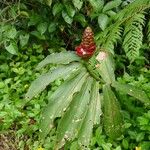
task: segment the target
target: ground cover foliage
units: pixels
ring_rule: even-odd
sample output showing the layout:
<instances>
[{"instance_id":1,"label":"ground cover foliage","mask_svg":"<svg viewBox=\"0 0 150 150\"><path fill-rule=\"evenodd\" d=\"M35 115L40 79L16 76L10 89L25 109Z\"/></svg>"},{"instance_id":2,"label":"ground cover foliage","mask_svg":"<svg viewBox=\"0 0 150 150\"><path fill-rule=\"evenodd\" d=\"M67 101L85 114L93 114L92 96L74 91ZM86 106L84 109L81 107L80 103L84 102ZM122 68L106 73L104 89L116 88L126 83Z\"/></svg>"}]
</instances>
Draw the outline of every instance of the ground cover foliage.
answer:
<instances>
[{"instance_id":1,"label":"ground cover foliage","mask_svg":"<svg viewBox=\"0 0 150 150\"><path fill-rule=\"evenodd\" d=\"M48 150L56 148L57 136L57 127L60 128L60 118L55 118L53 127L50 132L46 137L44 141L39 138L40 122L42 118L42 112L47 105L49 97L53 96L56 91L64 84L64 79L59 78L52 82L42 93L31 100L25 99L25 94L28 90L32 82L42 74L46 74L49 69L52 71L58 67L55 63L59 63L60 58L55 62L38 71L34 68L48 55L52 53L70 53L71 58L76 45L80 43L82 33L85 27L91 26L95 34L95 38L97 49L106 50L112 54L115 61L115 73L116 81L121 84L127 84L132 85L145 92L149 100L150 97L150 72L149 67L150 47L150 22L149 9L150 5L148 0L123 1L119 0L107 1L90 0L86 1L82 0L58 1L47 0L45 1L40 0L24 1L9 1L5 0L0 2L1 6L0 13L0 46L1 50L0 59L0 111L0 149L20 149L24 150L32 149L39 150L43 148ZM124 133L121 136L112 140L104 131L102 118L100 124L96 124L93 129L92 137L90 139L89 149L111 150L130 149L135 149L150 150L149 140L150 140L149 128L150 120L150 112L149 108L143 100L143 97L139 99L143 102L137 101L137 97L135 98L125 94L125 91L117 92L114 88L120 85L114 85L113 91L119 101L123 118ZM77 139L74 139L64 144L63 149L86 149L79 147ZM79 59L73 56L74 60ZM100 87L100 93L103 87ZM103 84L99 84L99 86L103 86ZM108 87L105 91L109 91ZM87 89L81 89L84 91ZM98 85L94 86L96 88Z\"/></svg>"}]
</instances>

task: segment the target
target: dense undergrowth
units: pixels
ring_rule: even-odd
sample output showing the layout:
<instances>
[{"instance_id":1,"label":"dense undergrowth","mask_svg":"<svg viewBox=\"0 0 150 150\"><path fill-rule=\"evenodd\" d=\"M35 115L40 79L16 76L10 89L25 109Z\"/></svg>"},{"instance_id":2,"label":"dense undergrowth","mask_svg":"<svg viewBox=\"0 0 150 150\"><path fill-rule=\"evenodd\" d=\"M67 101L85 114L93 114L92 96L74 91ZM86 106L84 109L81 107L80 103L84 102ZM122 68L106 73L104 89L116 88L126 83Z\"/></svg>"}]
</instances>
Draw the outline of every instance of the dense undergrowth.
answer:
<instances>
[{"instance_id":1,"label":"dense undergrowth","mask_svg":"<svg viewBox=\"0 0 150 150\"><path fill-rule=\"evenodd\" d=\"M49 0L45 1L40 0L24 1L9 1L5 0L1 3L0 16L0 46L1 50L0 59L0 149L5 150L29 150L50 150L54 148L56 136L56 128L60 118L55 119L55 126L44 142L39 140L38 136L39 132L39 125L41 117L41 112L47 103L47 97L53 93L63 82L61 79L55 81L50 85L46 89L42 94L29 101L25 99L25 95L32 81L42 73L46 72L49 68L53 69L55 65L50 65L38 72L35 69L38 63L50 53L68 50L74 50L75 45L79 44L83 29L88 25L92 26L95 33L98 46L114 51L115 55L115 60L116 68L115 72L117 79L120 83L129 83L145 91L150 99L150 77L149 54L150 50L149 45L150 39L149 12L148 8L144 13L144 6L139 16L135 16L127 22L120 27L116 28L118 35L123 34L123 38L114 37L118 42L114 50L112 44L111 29L113 29L109 26L115 22L115 15L131 2L127 1L122 2L118 0L114 3L112 8L106 7L104 7L103 2L95 0L84 1L80 0L74 1L53 1ZM122 150L127 149L146 150L150 150L150 110L141 103L137 101L133 98L122 93L117 93L117 97L119 98L123 116L125 129L124 134L119 138L112 141L105 133L102 127L98 125L94 127L93 133L90 144L90 149L95 150ZM68 142L64 147L64 149L78 150L78 146L76 141ZM105 6L110 1L104 1ZM125 26L125 32L122 34L123 29ZM107 40L99 40L106 37ZM118 16L118 21L121 17L123 16ZM111 33L109 38L108 33Z\"/></svg>"}]
</instances>

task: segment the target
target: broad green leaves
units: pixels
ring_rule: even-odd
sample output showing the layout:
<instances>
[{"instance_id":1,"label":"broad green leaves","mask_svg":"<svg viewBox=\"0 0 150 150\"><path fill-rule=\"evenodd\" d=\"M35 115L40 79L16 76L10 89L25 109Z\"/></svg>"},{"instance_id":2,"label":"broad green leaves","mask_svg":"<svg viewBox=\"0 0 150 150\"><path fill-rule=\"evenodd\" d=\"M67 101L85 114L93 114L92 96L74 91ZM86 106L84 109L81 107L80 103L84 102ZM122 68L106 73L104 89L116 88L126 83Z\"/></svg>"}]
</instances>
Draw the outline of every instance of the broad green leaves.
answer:
<instances>
[{"instance_id":1,"label":"broad green leaves","mask_svg":"<svg viewBox=\"0 0 150 150\"><path fill-rule=\"evenodd\" d=\"M99 124L100 122L100 115L102 114L101 109L101 104L99 92L99 83L95 81L94 80L91 91L90 103L88 109L86 113L86 117L85 117L80 130L78 137L79 144L83 146L88 146L92 135L92 129L94 124Z\"/></svg>"},{"instance_id":2,"label":"broad green leaves","mask_svg":"<svg viewBox=\"0 0 150 150\"><path fill-rule=\"evenodd\" d=\"M27 45L29 38L29 34L22 34L19 36L20 42L21 47L25 47L23 46Z\"/></svg>"},{"instance_id":3,"label":"broad green leaves","mask_svg":"<svg viewBox=\"0 0 150 150\"><path fill-rule=\"evenodd\" d=\"M54 53L50 55L47 56L44 60L40 62L36 68L38 70L42 68L48 64L69 64L71 62L76 61L80 61L80 58L73 52L63 52L59 53Z\"/></svg>"},{"instance_id":4,"label":"broad green leaves","mask_svg":"<svg viewBox=\"0 0 150 150\"><path fill-rule=\"evenodd\" d=\"M42 36L46 31L48 26L47 22L44 22L40 23L37 27L37 29L40 33Z\"/></svg>"},{"instance_id":5,"label":"broad green leaves","mask_svg":"<svg viewBox=\"0 0 150 150\"><path fill-rule=\"evenodd\" d=\"M74 0L72 1L75 7L79 10L80 10L83 4L83 1L81 0Z\"/></svg>"},{"instance_id":6,"label":"broad green leaves","mask_svg":"<svg viewBox=\"0 0 150 150\"><path fill-rule=\"evenodd\" d=\"M72 140L75 138L77 138L79 145L85 147L83 146L88 146L89 144L92 133L93 125L97 123L99 123L101 112L101 108L99 104L101 103L99 97L99 92L98 83L95 81L90 77L87 78L88 82L85 82L80 91L80 92L75 95L74 96L71 103L70 104L67 109L66 112L60 121L59 125L58 126L57 139L58 141L57 148L59 148L64 145L66 139L67 140ZM99 107L98 109L96 108ZM94 121L97 120L96 122Z\"/></svg>"},{"instance_id":7,"label":"broad green leaves","mask_svg":"<svg viewBox=\"0 0 150 150\"><path fill-rule=\"evenodd\" d=\"M68 24L72 24L73 18L75 14L75 9L71 6L73 5L67 4L65 4L64 7L65 8L62 12L62 16L64 19Z\"/></svg>"},{"instance_id":8,"label":"broad green leaves","mask_svg":"<svg viewBox=\"0 0 150 150\"><path fill-rule=\"evenodd\" d=\"M62 17L64 18L65 22L69 23L67 24L72 24L73 19L66 13L68 12L62 11Z\"/></svg>"},{"instance_id":9,"label":"broad green leaves","mask_svg":"<svg viewBox=\"0 0 150 150\"><path fill-rule=\"evenodd\" d=\"M100 9L102 9L104 4L104 0L88 0L92 6L94 11L98 12L102 10Z\"/></svg>"},{"instance_id":10,"label":"broad green leaves","mask_svg":"<svg viewBox=\"0 0 150 150\"><path fill-rule=\"evenodd\" d=\"M98 18L98 23L100 28L103 30L107 27L107 25L109 22L109 17L105 14L100 14Z\"/></svg>"},{"instance_id":11,"label":"broad green leaves","mask_svg":"<svg viewBox=\"0 0 150 150\"><path fill-rule=\"evenodd\" d=\"M40 136L41 138L45 138L45 137L49 132L50 130L53 126L53 121L56 117L60 117L65 111L69 104L72 99L74 93L79 92L84 82L87 77L87 75L85 71L84 70L81 74L75 75L72 76L68 79L53 93L51 97L49 97L49 102L43 113L43 116L40 127L41 131Z\"/></svg>"},{"instance_id":12,"label":"broad green leaves","mask_svg":"<svg viewBox=\"0 0 150 150\"><path fill-rule=\"evenodd\" d=\"M118 7L122 2L121 0L113 0L109 2L104 6L103 11L104 12L105 12L114 8Z\"/></svg>"},{"instance_id":13,"label":"broad green leaves","mask_svg":"<svg viewBox=\"0 0 150 150\"><path fill-rule=\"evenodd\" d=\"M126 94L130 94L129 95L134 97L144 103L145 105L150 106L150 100L147 96L144 91L140 90L140 89L128 84L121 84L118 82L113 82L112 86L116 88L116 90L120 91Z\"/></svg>"},{"instance_id":14,"label":"broad green leaves","mask_svg":"<svg viewBox=\"0 0 150 150\"><path fill-rule=\"evenodd\" d=\"M59 143L57 144L61 146L65 144L65 140L69 140L74 139L78 135L80 127L85 117L88 106L88 104L90 100L90 91L92 83L92 81L90 78L86 79L90 82L85 82L85 83L82 88L80 93L77 93L74 97L72 101L66 111L66 112L63 117L62 117L58 126L57 138L59 142Z\"/></svg>"},{"instance_id":15,"label":"broad green leaves","mask_svg":"<svg viewBox=\"0 0 150 150\"><path fill-rule=\"evenodd\" d=\"M60 3L56 3L53 7L52 12L54 16L61 12L63 8L63 5Z\"/></svg>"},{"instance_id":16,"label":"broad green leaves","mask_svg":"<svg viewBox=\"0 0 150 150\"><path fill-rule=\"evenodd\" d=\"M101 109L101 105L99 93L99 83L92 79L84 69L83 68L81 73L79 72L68 79L49 97L49 102L47 106L44 111L40 127L41 132L40 135L41 139L45 138L53 126L53 122L56 117L58 117L62 116L62 117L58 125L57 134L57 140L56 149L57 149L61 148L65 143L67 139L69 141L75 139L73 138L78 138L79 145L82 146L88 146L89 144L92 133L92 129L94 124L98 124L100 121ZM85 81L87 80L88 82Z\"/></svg>"},{"instance_id":17,"label":"broad green leaves","mask_svg":"<svg viewBox=\"0 0 150 150\"><path fill-rule=\"evenodd\" d=\"M30 87L26 95L26 98L30 99L37 95L38 94L45 89L47 85L48 85L52 82L59 78L66 78L66 76L68 76L73 72L77 70L80 66L80 64L76 63L71 64L73 65L59 67L57 68L53 71L52 72L50 71L47 73L42 75L33 82Z\"/></svg>"},{"instance_id":18,"label":"broad green leaves","mask_svg":"<svg viewBox=\"0 0 150 150\"><path fill-rule=\"evenodd\" d=\"M106 133L110 138L115 139L120 136L121 136L122 124L122 116L120 111L120 107L117 99L110 86L106 84L106 85L103 86L104 103L104 119L103 117L104 124L104 128Z\"/></svg>"},{"instance_id":19,"label":"broad green leaves","mask_svg":"<svg viewBox=\"0 0 150 150\"><path fill-rule=\"evenodd\" d=\"M97 66L97 70L101 76L104 81L108 84L109 84L115 81L114 66L114 61L111 54L107 52L102 51L100 52L99 53L96 58L98 62Z\"/></svg>"},{"instance_id":20,"label":"broad green leaves","mask_svg":"<svg viewBox=\"0 0 150 150\"><path fill-rule=\"evenodd\" d=\"M10 41L9 45L6 44L7 42L5 44L5 49L10 53L14 55L17 55L18 49L18 47L16 43L12 41Z\"/></svg>"},{"instance_id":21,"label":"broad green leaves","mask_svg":"<svg viewBox=\"0 0 150 150\"><path fill-rule=\"evenodd\" d=\"M48 134L54 126L54 120L59 117L60 117L57 128L57 137L56 142L55 149L58 149L65 145L66 142L76 140L81 149L88 147L91 139L93 126L100 123L100 115L102 114L101 107L101 101L100 94L103 98L103 109L104 107L103 116L104 128L106 133L111 139L115 139L119 137L122 133L123 126L122 125L122 117L120 108L119 103L111 87L113 87L140 100L149 104L149 101L145 93L140 91L129 85L122 85L115 81L114 66L114 62L111 54L105 51L100 51L98 55L93 57L88 63L81 59L73 52L63 52L52 54L48 56L42 61L41 61L37 67L37 69L41 69L48 64L55 64L60 65L55 69L47 73L42 75L33 82L30 87L26 95L30 99L45 89L46 86L57 79L61 78L65 80L57 89L53 94L48 97L48 103L42 114L42 119L40 125L40 138L45 139ZM92 75L92 72L98 76L98 78ZM99 93L99 89L102 89L102 93ZM99 81L101 82L100 85L99 87Z\"/></svg>"}]
</instances>

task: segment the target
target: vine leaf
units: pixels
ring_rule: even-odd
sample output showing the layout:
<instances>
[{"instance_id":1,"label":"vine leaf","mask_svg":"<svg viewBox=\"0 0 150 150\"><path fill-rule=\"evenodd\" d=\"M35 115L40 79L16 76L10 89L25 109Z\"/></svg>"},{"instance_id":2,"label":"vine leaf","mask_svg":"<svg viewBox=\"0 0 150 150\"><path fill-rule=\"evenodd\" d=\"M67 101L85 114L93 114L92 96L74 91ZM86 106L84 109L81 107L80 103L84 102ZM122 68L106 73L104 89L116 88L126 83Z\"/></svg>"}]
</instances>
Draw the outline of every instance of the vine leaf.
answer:
<instances>
[{"instance_id":1,"label":"vine leaf","mask_svg":"<svg viewBox=\"0 0 150 150\"><path fill-rule=\"evenodd\" d=\"M106 84L103 86L104 102L104 120L103 118L104 124L104 128L106 133L111 139L115 139L119 137L119 135L120 137L122 133L121 130L123 129L122 126L122 116L120 111L120 107L116 97L112 90L111 89L110 85Z\"/></svg>"},{"instance_id":2,"label":"vine leaf","mask_svg":"<svg viewBox=\"0 0 150 150\"><path fill-rule=\"evenodd\" d=\"M42 119L40 125L40 129L41 131L40 136L43 140L49 132L50 130L53 126L53 121L56 117L60 117L63 114L70 103L73 97L73 94L80 91L81 88L87 77L87 73L84 71L82 71L82 73L71 76L54 92L50 98L49 96L49 102L44 111L42 115Z\"/></svg>"},{"instance_id":3,"label":"vine leaf","mask_svg":"<svg viewBox=\"0 0 150 150\"><path fill-rule=\"evenodd\" d=\"M42 68L48 64L69 64L71 62L75 61L79 61L82 59L76 55L75 52L61 52L59 53L54 53L50 55L47 56L44 60L40 62L36 68L36 70L38 70Z\"/></svg>"},{"instance_id":4,"label":"vine leaf","mask_svg":"<svg viewBox=\"0 0 150 150\"><path fill-rule=\"evenodd\" d=\"M135 87L132 85L126 84L122 84L116 81L115 83L114 81L112 85L115 89L116 87L116 90L123 92L129 95L134 97L144 103L146 104L144 105L150 106L150 101L148 97L144 91L140 90L140 89Z\"/></svg>"},{"instance_id":5,"label":"vine leaf","mask_svg":"<svg viewBox=\"0 0 150 150\"><path fill-rule=\"evenodd\" d=\"M78 63L72 63L72 64L64 66L61 66L52 71L53 72L49 71L48 73L42 75L32 82L31 86L30 86L28 91L25 96L26 98L31 99L45 89L47 85L48 85L52 82L59 78L66 78L70 74L80 68L82 66Z\"/></svg>"}]
</instances>

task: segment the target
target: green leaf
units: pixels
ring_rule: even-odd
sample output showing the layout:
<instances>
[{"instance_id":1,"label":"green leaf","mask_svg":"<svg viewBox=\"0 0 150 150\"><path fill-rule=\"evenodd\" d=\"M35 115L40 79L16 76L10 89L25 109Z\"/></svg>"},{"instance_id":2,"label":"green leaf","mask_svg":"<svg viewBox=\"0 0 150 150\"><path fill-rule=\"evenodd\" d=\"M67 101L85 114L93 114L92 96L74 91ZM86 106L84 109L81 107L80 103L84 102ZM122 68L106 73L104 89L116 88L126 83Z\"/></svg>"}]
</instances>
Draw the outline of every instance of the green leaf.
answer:
<instances>
[{"instance_id":1,"label":"green leaf","mask_svg":"<svg viewBox=\"0 0 150 150\"><path fill-rule=\"evenodd\" d=\"M105 12L114 8L118 7L122 2L122 0L114 0L109 2L104 6L103 11L104 12Z\"/></svg>"},{"instance_id":2,"label":"green leaf","mask_svg":"<svg viewBox=\"0 0 150 150\"><path fill-rule=\"evenodd\" d=\"M132 96L144 103L145 103L145 105L149 106L150 104L150 100L146 94L145 92L138 88L132 85L126 84L122 84L118 82L113 82L112 85L115 89L116 87L116 90L123 92Z\"/></svg>"},{"instance_id":3,"label":"green leaf","mask_svg":"<svg viewBox=\"0 0 150 150\"><path fill-rule=\"evenodd\" d=\"M125 139L122 140L122 145L124 149L129 149L129 144L127 140Z\"/></svg>"},{"instance_id":4,"label":"green leaf","mask_svg":"<svg viewBox=\"0 0 150 150\"><path fill-rule=\"evenodd\" d=\"M91 5L92 5L93 9L93 11L98 12L100 12L102 9L104 4L104 0L88 0Z\"/></svg>"},{"instance_id":5,"label":"green leaf","mask_svg":"<svg viewBox=\"0 0 150 150\"><path fill-rule=\"evenodd\" d=\"M40 33L42 36L46 31L48 26L47 22L43 22L39 24L38 23L37 29Z\"/></svg>"},{"instance_id":6,"label":"green leaf","mask_svg":"<svg viewBox=\"0 0 150 150\"><path fill-rule=\"evenodd\" d=\"M97 67L96 66L97 70L101 76L104 81L109 84L115 81L114 66L114 61L112 56L111 53L106 52L103 51L99 52L99 53L96 58L98 62Z\"/></svg>"},{"instance_id":7,"label":"green leaf","mask_svg":"<svg viewBox=\"0 0 150 150\"><path fill-rule=\"evenodd\" d=\"M40 126L41 131L40 136L43 139L49 132L53 125L53 121L56 117L60 117L63 114L70 103L73 97L73 94L80 91L81 88L87 77L87 74L85 70L83 69L82 71L80 70L81 73L75 74L71 76L54 92L50 98L49 96L49 102L47 106L44 110L43 115Z\"/></svg>"},{"instance_id":8,"label":"green leaf","mask_svg":"<svg viewBox=\"0 0 150 150\"><path fill-rule=\"evenodd\" d=\"M84 28L87 24L87 22L84 15L82 14L76 14L74 17L74 21L76 21L80 23L81 23L81 24Z\"/></svg>"},{"instance_id":9,"label":"green leaf","mask_svg":"<svg viewBox=\"0 0 150 150\"><path fill-rule=\"evenodd\" d=\"M81 0L74 0L72 1L75 7L79 10L80 10L83 4L83 1Z\"/></svg>"},{"instance_id":10,"label":"green leaf","mask_svg":"<svg viewBox=\"0 0 150 150\"><path fill-rule=\"evenodd\" d=\"M115 16L116 14L117 13L111 10L110 10L106 12L107 15L111 17Z\"/></svg>"},{"instance_id":11,"label":"green leaf","mask_svg":"<svg viewBox=\"0 0 150 150\"><path fill-rule=\"evenodd\" d=\"M44 35L41 35L41 33L37 31L32 31L30 34L36 37L41 40L45 40L46 39Z\"/></svg>"},{"instance_id":12,"label":"green leaf","mask_svg":"<svg viewBox=\"0 0 150 150\"><path fill-rule=\"evenodd\" d=\"M90 95L92 82L93 81L90 77L86 80L89 82L85 82L80 92L76 94L68 107L65 114L64 115L61 119L58 125L57 135L58 145L57 143L57 148L60 148L65 144L66 140L70 140L76 138L79 132L79 130L83 121L84 120L90 99Z\"/></svg>"},{"instance_id":13,"label":"green leaf","mask_svg":"<svg viewBox=\"0 0 150 150\"><path fill-rule=\"evenodd\" d=\"M51 33L55 31L56 29L56 25L53 21L52 24L51 22L48 28L49 33Z\"/></svg>"},{"instance_id":14,"label":"green leaf","mask_svg":"<svg viewBox=\"0 0 150 150\"><path fill-rule=\"evenodd\" d=\"M121 136L122 124L122 116L120 111L120 107L116 97L112 90L111 89L109 85L105 84L103 87L104 101L103 100L104 104L104 114L103 118L104 124L104 128L106 133L111 139L115 139L120 136Z\"/></svg>"},{"instance_id":15,"label":"green leaf","mask_svg":"<svg viewBox=\"0 0 150 150\"><path fill-rule=\"evenodd\" d=\"M94 124L98 124L100 120L100 115L102 114L101 110L99 94L99 83L94 80L93 84L92 85L91 93L90 102L88 109L86 113L86 115L83 121L81 128L79 132L78 139L79 144L82 146L84 146L88 147L91 139L93 126Z\"/></svg>"},{"instance_id":16,"label":"green leaf","mask_svg":"<svg viewBox=\"0 0 150 150\"><path fill-rule=\"evenodd\" d=\"M63 8L63 5L60 3L56 3L53 7L52 12L54 16L61 12Z\"/></svg>"},{"instance_id":17,"label":"green leaf","mask_svg":"<svg viewBox=\"0 0 150 150\"><path fill-rule=\"evenodd\" d=\"M51 6L52 2L52 0L45 0L46 4L49 6Z\"/></svg>"},{"instance_id":18,"label":"green leaf","mask_svg":"<svg viewBox=\"0 0 150 150\"><path fill-rule=\"evenodd\" d=\"M73 18L75 14L75 9L71 6L73 5L67 4L65 5L66 11L69 17Z\"/></svg>"},{"instance_id":19,"label":"green leaf","mask_svg":"<svg viewBox=\"0 0 150 150\"><path fill-rule=\"evenodd\" d=\"M66 66L61 66L57 68L53 71L51 72L50 70L48 73L44 74L39 77L34 81L32 83L25 97L29 99L31 99L45 89L47 85L48 85L52 82L59 78L65 78L71 74L73 72L80 68L80 64L78 63L73 63L73 64Z\"/></svg>"},{"instance_id":20,"label":"green leaf","mask_svg":"<svg viewBox=\"0 0 150 150\"><path fill-rule=\"evenodd\" d=\"M62 11L62 16L66 23L71 24L72 24L73 19L64 11Z\"/></svg>"},{"instance_id":21,"label":"green leaf","mask_svg":"<svg viewBox=\"0 0 150 150\"><path fill-rule=\"evenodd\" d=\"M33 13L29 18L31 20L28 22L28 26L31 26L39 24L39 23L41 20L40 14L39 16L37 13Z\"/></svg>"},{"instance_id":22,"label":"green leaf","mask_svg":"<svg viewBox=\"0 0 150 150\"><path fill-rule=\"evenodd\" d=\"M18 47L16 43L12 41L11 40L8 46L5 42L5 49L10 53L14 55L17 55L18 49Z\"/></svg>"},{"instance_id":23,"label":"green leaf","mask_svg":"<svg viewBox=\"0 0 150 150\"><path fill-rule=\"evenodd\" d=\"M12 26L7 30L6 29L5 35L6 33L7 38L12 39L14 39L16 37L17 33L16 28Z\"/></svg>"},{"instance_id":24,"label":"green leaf","mask_svg":"<svg viewBox=\"0 0 150 150\"><path fill-rule=\"evenodd\" d=\"M28 42L29 38L29 34L25 33L27 34L22 35L24 34L22 34L19 36L20 42L21 47L24 47Z\"/></svg>"},{"instance_id":25,"label":"green leaf","mask_svg":"<svg viewBox=\"0 0 150 150\"><path fill-rule=\"evenodd\" d=\"M69 64L71 62L76 61L80 61L80 57L79 57L73 52L61 52L59 53L54 53L50 55L47 56L44 60L40 62L36 68L38 70L42 68L48 64Z\"/></svg>"},{"instance_id":26,"label":"green leaf","mask_svg":"<svg viewBox=\"0 0 150 150\"><path fill-rule=\"evenodd\" d=\"M98 17L98 23L100 28L104 31L104 30L107 26L109 22L109 17L108 16L104 14L100 14Z\"/></svg>"}]
</instances>

